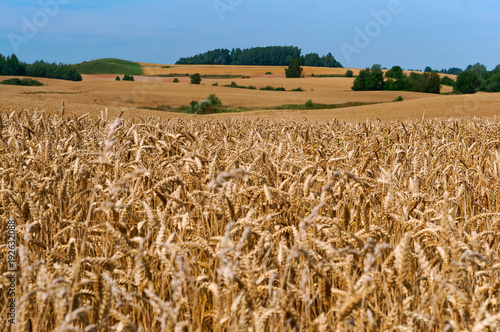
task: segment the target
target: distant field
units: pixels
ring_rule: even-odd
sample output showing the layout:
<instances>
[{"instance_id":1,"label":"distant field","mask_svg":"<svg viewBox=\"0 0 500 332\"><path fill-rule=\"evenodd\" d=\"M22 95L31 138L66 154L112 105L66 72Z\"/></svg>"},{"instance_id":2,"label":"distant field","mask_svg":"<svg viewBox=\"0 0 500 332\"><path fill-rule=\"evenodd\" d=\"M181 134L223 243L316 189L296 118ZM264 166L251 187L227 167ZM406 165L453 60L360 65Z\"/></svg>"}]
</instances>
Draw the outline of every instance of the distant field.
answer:
<instances>
[{"instance_id":1,"label":"distant field","mask_svg":"<svg viewBox=\"0 0 500 332\"><path fill-rule=\"evenodd\" d=\"M142 67L144 74L149 76L158 75L163 75L177 73L184 73L193 74L198 72L208 75L212 75L216 74L221 75L237 75L258 76L265 75L270 72L269 76L274 77L278 76L285 77L285 66L229 66L207 65L168 65L169 69L164 67L167 65L159 64L139 63ZM324 75L328 74L335 75L344 75L348 69L351 69L356 76L359 73L360 69L352 68L340 68L312 67L304 66L304 75L308 76L312 74L319 75Z\"/></svg>"},{"instance_id":2,"label":"distant field","mask_svg":"<svg viewBox=\"0 0 500 332\"><path fill-rule=\"evenodd\" d=\"M141 67L138 63L129 61L111 58L106 58L102 59L94 60L72 65L80 74L113 74L144 75Z\"/></svg>"},{"instance_id":3,"label":"distant field","mask_svg":"<svg viewBox=\"0 0 500 332\"><path fill-rule=\"evenodd\" d=\"M191 85L189 76L173 77L164 77L136 75L135 82L114 81L117 74L105 74L83 75L83 82L71 82L47 79L39 79L45 86L36 88L15 86L3 86L0 90L0 110L7 111L14 109L44 109L55 114L60 111L62 101L64 99L67 113L81 114L90 113L96 115L107 108L111 114L118 114L125 110L125 117L145 117L152 115L164 118L185 117L190 115L155 110L170 110L189 105L193 100L198 101L205 99L209 94L216 94L221 100L224 106L230 109L246 109L244 113L202 116L206 118L229 117L306 119L312 121L327 121L335 118L344 120L361 121L368 119L380 119L384 121L413 119L420 118L425 111L427 117L477 116L490 118L500 114L500 94L489 94L485 93L469 96L453 95L449 96L401 91L351 91L354 78L336 77L311 77L310 74L321 75L345 74L346 68L305 67L306 78L288 79L284 78L284 67L234 66L188 66L143 64L144 74L167 75L174 73L198 73L218 78L203 78L201 85ZM284 109L283 105L299 105L310 99L316 104L331 105L378 104L326 110L296 109ZM255 86L257 90L227 88L233 82L240 86ZM288 91L266 91L258 90L267 86L284 88ZM391 102L400 95L405 101L396 103ZM442 92L451 92L452 87L442 86ZM251 78L219 78L239 75ZM360 69L351 69L356 76ZM303 91L289 91L300 87ZM180 83L172 83L176 77Z\"/></svg>"},{"instance_id":4,"label":"distant field","mask_svg":"<svg viewBox=\"0 0 500 332\"><path fill-rule=\"evenodd\" d=\"M274 77L285 77L285 66L246 66L224 65L171 65L144 63L139 63L142 67L144 75L150 76L176 74L187 74L201 73L208 75L214 74L225 75L237 75L260 76L270 72L269 76ZM303 66L305 76L311 76L313 73L315 76L324 75L345 75L347 70L352 70L354 75L357 76L361 69L359 68L339 68L317 67ZM456 75L443 74L439 73L441 77L447 76L456 80ZM413 71L403 71L408 75Z\"/></svg>"}]
</instances>

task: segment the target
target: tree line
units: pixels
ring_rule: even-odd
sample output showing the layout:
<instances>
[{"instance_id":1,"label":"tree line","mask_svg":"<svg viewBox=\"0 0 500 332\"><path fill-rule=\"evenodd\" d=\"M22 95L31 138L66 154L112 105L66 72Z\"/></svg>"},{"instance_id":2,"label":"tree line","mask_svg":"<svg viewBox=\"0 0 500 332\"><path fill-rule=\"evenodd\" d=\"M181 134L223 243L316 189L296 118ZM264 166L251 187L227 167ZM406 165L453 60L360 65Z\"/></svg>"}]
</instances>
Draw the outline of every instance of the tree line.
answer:
<instances>
[{"instance_id":1,"label":"tree line","mask_svg":"<svg viewBox=\"0 0 500 332\"><path fill-rule=\"evenodd\" d=\"M300 48L292 46L271 46L269 47L256 47L247 49L233 48L232 50L226 49L216 49L190 57L184 57L179 59L175 64L199 64L222 65L246 65L269 66L288 66L292 59L300 58L300 65L322 67L343 67L334 57L331 52L321 57L316 53L310 53L303 56Z\"/></svg>"},{"instance_id":2,"label":"tree line","mask_svg":"<svg viewBox=\"0 0 500 332\"><path fill-rule=\"evenodd\" d=\"M13 76L22 76L37 77L77 81L81 81L82 79L81 75L69 65L52 63L48 63L43 61L37 61L31 64L25 63L20 61L15 54L6 57L0 53L0 75Z\"/></svg>"},{"instance_id":3,"label":"tree line","mask_svg":"<svg viewBox=\"0 0 500 332\"><path fill-rule=\"evenodd\" d=\"M437 72L426 72L422 74L412 72L409 76L405 74L400 66L394 66L384 74L380 65L376 64L371 67L361 70L352 87L352 90L357 91L376 90L407 91L431 93L440 93L441 78ZM384 75L386 79L384 81Z\"/></svg>"},{"instance_id":4,"label":"tree line","mask_svg":"<svg viewBox=\"0 0 500 332\"><path fill-rule=\"evenodd\" d=\"M479 91L490 92L500 92L500 65L497 65L492 71L488 71L486 67L482 64L478 63L468 66L465 71L464 71L458 75L456 82L454 86L454 91L461 93L466 93L471 94Z\"/></svg>"},{"instance_id":5,"label":"tree line","mask_svg":"<svg viewBox=\"0 0 500 332\"><path fill-rule=\"evenodd\" d=\"M433 71L428 66L423 74L412 72L409 76L405 74L400 66L394 66L384 74L380 65L376 64L369 68L360 71L359 75L353 83L352 90L358 91L375 90L407 91L431 93L440 93L440 85L447 85L453 86L453 93L464 93L468 94L480 91L491 92L500 92L500 64L493 71L488 71L484 65L478 63L474 65L470 65L464 70L456 68L447 69L440 72L452 72L459 73L457 77L456 81L448 77L440 78L439 72Z\"/></svg>"}]
</instances>

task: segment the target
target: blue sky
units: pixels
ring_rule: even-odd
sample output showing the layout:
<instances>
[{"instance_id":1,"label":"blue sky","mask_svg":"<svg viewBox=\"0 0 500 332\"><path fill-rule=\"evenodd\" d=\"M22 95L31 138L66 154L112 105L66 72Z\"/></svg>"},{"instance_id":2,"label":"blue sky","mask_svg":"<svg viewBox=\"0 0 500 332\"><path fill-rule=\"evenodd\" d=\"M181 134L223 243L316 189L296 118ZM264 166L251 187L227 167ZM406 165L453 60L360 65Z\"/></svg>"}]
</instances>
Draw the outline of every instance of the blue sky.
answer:
<instances>
[{"instance_id":1,"label":"blue sky","mask_svg":"<svg viewBox=\"0 0 500 332\"><path fill-rule=\"evenodd\" d=\"M478 62L485 64L490 70L500 63L500 1L496 0L307 0L118 0L3 0L0 4L0 54L16 53L21 60L31 62L38 59L54 62L73 63L105 57L113 57L136 61L171 64L183 56L189 56L217 48L246 48L258 46L292 45L300 47L303 53L315 52L321 55L330 52L346 67L366 67L376 63L386 67L399 65L407 69L423 69L426 65L436 69L465 66Z\"/></svg>"}]
</instances>

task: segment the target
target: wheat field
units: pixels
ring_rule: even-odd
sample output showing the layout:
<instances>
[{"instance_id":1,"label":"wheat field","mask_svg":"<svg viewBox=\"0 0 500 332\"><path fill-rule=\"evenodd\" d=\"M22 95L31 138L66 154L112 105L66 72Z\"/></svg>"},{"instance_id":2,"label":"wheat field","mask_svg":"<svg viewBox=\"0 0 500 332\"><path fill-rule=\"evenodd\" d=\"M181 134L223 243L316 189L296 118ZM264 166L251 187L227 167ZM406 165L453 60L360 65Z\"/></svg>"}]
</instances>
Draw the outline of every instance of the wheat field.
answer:
<instances>
[{"instance_id":1,"label":"wheat field","mask_svg":"<svg viewBox=\"0 0 500 332\"><path fill-rule=\"evenodd\" d=\"M87 115L70 117L25 111L0 114L0 244L2 281L0 291L0 330L18 331L471 331L500 330L500 148L500 122L491 120L427 120L351 123L336 120L318 124L291 121L228 119L116 119L103 112L98 118ZM16 325L6 322L7 220L12 217L17 221L18 271Z\"/></svg>"}]
</instances>

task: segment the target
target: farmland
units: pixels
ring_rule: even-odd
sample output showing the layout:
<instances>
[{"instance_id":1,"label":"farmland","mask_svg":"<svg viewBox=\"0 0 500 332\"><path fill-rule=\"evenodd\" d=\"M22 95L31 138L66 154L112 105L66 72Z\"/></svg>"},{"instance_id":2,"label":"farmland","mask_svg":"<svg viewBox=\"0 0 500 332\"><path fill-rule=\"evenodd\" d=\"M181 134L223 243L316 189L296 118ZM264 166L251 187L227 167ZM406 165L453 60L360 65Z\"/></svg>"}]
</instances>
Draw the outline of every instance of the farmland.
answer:
<instances>
[{"instance_id":1,"label":"farmland","mask_svg":"<svg viewBox=\"0 0 500 332\"><path fill-rule=\"evenodd\" d=\"M305 67L305 78L285 79L282 67L188 66L141 64L145 76L135 76L135 82L115 81L116 74L83 75L82 83L40 78L44 86L0 86L0 219L16 221L18 272L16 288L16 328L20 330L135 331L394 331L482 330L499 328L500 266L500 151L499 93L477 93L473 95L442 95L394 91L351 91L354 78L336 77L347 69ZM176 109L216 93L224 105L240 112L200 115L177 113ZM0 257L7 257L9 224L3 221L0 225ZM1 274L1 303L8 303L6 274ZM7 330L7 305L1 305L0 331ZM309 100L332 109L298 108ZM189 84L189 74L201 73L202 85ZM7 259L0 260L0 272L8 271ZM286 91L258 90L267 87L283 87ZM256 90L226 87L237 86L255 86ZM392 102L400 94L405 101Z\"/></svg>"},{"instance_id":2,"label":"farmland","mask_svg":"<svg viewBox=\"0 0 500 332\"><path fill-rule=\"evenodd\" d=\"M97 117L49 115L43 112L17 111L0 114L1 167L0 217L17 220L19 272L16 326L31 330L90 330L213 331L236 330L273 331L306 330L389 330L482 330L499 326L500 266L500 185L499 122L488 120L428 120L352 123L338 120L315 124L286 120L194 118L167 120L117 120L105 112ZM6 243L7 223L1 223L2 243ZM0 268L5 272L7 260L1 259Z\"/></svg>"},{"instance_id":3,"label":"farmland","mask_svg":"<svg viewBox=\"0 0 500 332\"><path fill-rule=\"evenodd\" d=\"M48 112L58 113L64 99L67 113L79 116L89 113L93 116L99 115L101 111L107 108L110 115L118 116L124 110L123 116L127 118L145 118L150 115L165 119L187 115L158 111L154 109L174 109L189 105L192 100L201 100L212 94L216 94L227 108L245 110L244 116L250 118L307 119L313 121L328 121L333 119L359 121L379 119L385 121L418 119L425 112L429 118L439 117L444 118L470 116L493 118L498 114L499 95L482 93L470 96L462 95L438 95L422 93L393 91L351 91L354 78L336 77L310 77L314 72L315 76L326 75L343 75L347 69L343 68L327 68L305 67L305 78L291 79L284 79L284 69L280 67L222 66L192 66L141 64L146 76L135 76L135 82L115 81L116 74L83 75L83 82L71 82L47 79L39 79L45 86L39 87L4 86L0 91L0 110L6 112L16 109L44 110ZM372 105L326 110L305 110L299 111L271 110L289 104L303 104L309 99L318 104L340 105L350 103L377 103ZM201 85L189 85L189 75L198 72L203 76ZM257 90L226 88L233 82L240 86L255 86ZM268 87L283 87L286 91L262 91L258 89ZM211 118L241 116L237 114L206 115ZM396 103L391 102L400 95L405 101ZM451 92L451 87L443 86L441 92ZM355 76L360 69L353 69ZM290 91L301 87L302 91ZM177 77L165 76L179 74ZM176 78L180 83L173 83Z\"/></svg>"}]
</instances>

